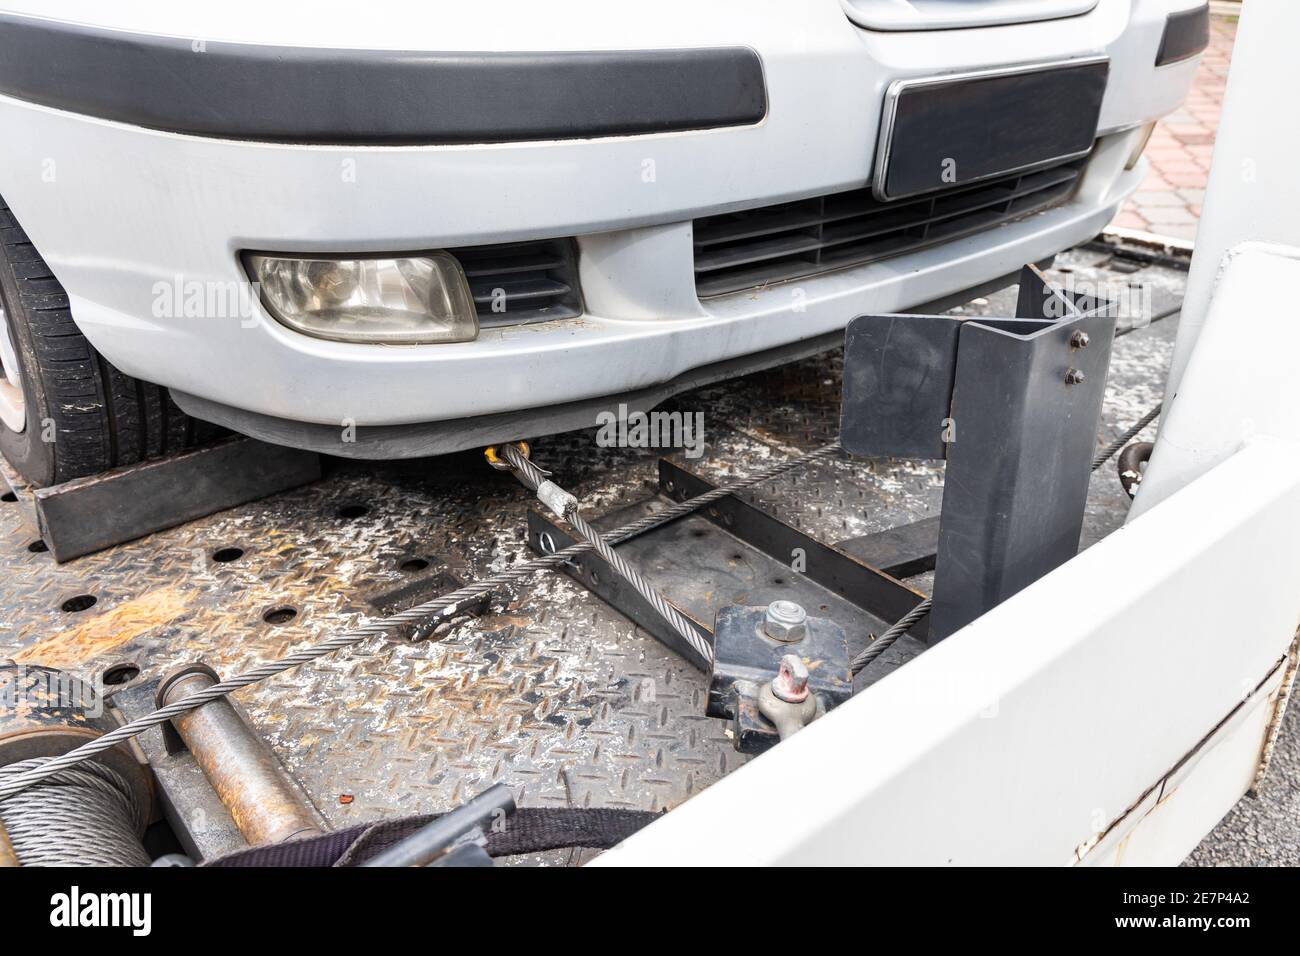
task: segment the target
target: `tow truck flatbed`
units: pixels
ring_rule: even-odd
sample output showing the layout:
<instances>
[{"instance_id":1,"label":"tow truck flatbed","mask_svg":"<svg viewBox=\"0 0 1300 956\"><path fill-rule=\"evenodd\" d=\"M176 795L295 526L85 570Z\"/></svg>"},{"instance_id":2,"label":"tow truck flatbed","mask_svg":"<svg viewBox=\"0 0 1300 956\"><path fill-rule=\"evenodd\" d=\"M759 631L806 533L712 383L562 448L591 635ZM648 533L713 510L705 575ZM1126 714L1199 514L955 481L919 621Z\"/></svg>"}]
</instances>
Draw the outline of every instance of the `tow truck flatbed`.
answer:
<instances>
[{"instance_id":1,"label":"tow truck flatbed","mask_svg":"<svg viewBox=\"0 0 1300 956\"><path fill-rule=\"evenodd\" d=\"M234 696L332 829L375 819L450 809L497 782L510 786L520 806L672 809L744 763L722 722L704 716L700 701L708 678L563 573L544 573L501 594L484 612L421 644L399 644L378 638L267 680ZM237 673L349 628L361 620L427 598L529 558L525 517L535 502L520 485L486 468L477 452L404 463L327 462L323 480L57 565L18 503L0 505L0 566L9 614L0 633L0 657L103 678L117 693L153 680L178 663L201 659L223 674ZM839 436L841 349L676 396L665 408L704 413L706 448L699 459L673 459L715 482L743 476L768 463L821 446ZM749 499L825 544L844 541L938 514L944 468L937 462L852 459L840 456L760 487ZM643 498L656 486L656 459L672 449L599 447L591 431L542 438L533 455L595 512L611 511ZM1176 314L1115 341L1098 448L1120 434L1160 401L1177 327ZM1176 261L1092 243L1059 256L1049 274L1057 280L1093 283L1140 280L1154 290L1149 307L1158 314L1180 301L1186 274ZM1081 549L1121 526L1129 503L1110 465L1092 478ZM960 315L1011 314L1014 287L965 304ZM590 852L562 851L539 858L551 863L583 861ZM905 582L929 594L932 573Z\"/></svg>"}]
</instances>

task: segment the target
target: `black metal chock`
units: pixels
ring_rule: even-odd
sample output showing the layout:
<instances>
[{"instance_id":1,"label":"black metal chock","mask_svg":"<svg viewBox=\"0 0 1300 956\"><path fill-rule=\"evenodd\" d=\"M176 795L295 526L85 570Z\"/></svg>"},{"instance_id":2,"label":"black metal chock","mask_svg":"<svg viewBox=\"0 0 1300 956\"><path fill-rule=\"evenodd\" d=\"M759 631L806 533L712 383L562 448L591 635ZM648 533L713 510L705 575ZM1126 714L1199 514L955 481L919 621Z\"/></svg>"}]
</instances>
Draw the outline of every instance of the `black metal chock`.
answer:
<instances>
[{"instance_id":1,"label":"black metal chock","mask_svg":"<svg viewBox=\"0 0 1300 956\"><path fill-rule=\"evenodd\" d=\"M888 314L855 317L846 330L841 442L846 451L859 456L947 459L936 551L934 592L928 640L934 644L1077 554L1114 332L1114 307L1106 300L1065 290L1049 281L1037 267L1026 266L1021 274L1016 318Z\"/></svg>"}]
</instances>

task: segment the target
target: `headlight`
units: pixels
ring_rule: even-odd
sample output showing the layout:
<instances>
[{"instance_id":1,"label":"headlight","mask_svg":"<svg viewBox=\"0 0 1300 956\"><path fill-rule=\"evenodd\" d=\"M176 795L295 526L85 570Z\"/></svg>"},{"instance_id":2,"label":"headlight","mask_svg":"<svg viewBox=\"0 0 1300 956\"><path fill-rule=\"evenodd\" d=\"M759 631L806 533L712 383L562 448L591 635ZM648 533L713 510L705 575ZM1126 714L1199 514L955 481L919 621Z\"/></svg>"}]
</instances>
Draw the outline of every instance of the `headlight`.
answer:
<instances>
[{"instance_id":1,"label":"headlight","mask_svg":"<svg viewBox=\"0 0 1300 956\"><path fill-rule=\"evenodd\" d=\"M247 254L245 260L250 276L258 286L263 304L279 322L304 334L337 341L390 344L446 343L474 340L478 333L477 313L467 280L458 260L443 251L405 257L346 258L300 257Z\"/></svg>"}]
</instances>

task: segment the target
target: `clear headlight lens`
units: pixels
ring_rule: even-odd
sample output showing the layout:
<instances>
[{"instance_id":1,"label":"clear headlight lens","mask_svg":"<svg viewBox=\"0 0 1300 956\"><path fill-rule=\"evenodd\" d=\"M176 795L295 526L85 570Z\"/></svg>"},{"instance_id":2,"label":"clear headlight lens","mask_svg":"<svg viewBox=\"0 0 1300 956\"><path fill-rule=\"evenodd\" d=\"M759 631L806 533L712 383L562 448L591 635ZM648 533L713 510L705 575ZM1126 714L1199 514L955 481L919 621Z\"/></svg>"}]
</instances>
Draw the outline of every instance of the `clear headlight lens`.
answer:
<instances>
[{"instance_id":1,"label":"clear headlight lens","mask_svg":"<svg viewBox=\"0 0 1300 956\"><path fill-rule=\"evenodd\" d=\"M407 257L353 258L294 257L247 254L245 258L250 277L258 284L262 302L278 321L307 335L339 341L390 344L448 343L474 340L478 333L477 313L465 274L457 259L443 251Z\"/></svg>"}]
</instances>

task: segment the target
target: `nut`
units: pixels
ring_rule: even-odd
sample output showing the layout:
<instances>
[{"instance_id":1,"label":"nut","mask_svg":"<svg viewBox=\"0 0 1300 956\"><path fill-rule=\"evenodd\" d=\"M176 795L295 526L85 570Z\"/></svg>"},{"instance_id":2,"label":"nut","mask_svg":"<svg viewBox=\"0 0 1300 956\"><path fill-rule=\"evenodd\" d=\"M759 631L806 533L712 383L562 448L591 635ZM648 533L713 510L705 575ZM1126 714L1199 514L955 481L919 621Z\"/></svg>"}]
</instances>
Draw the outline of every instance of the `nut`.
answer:
<instances>
[{"instance_id":1,"label":"nut","mask_svg":"<svg viewBox=\"0 0 1300 956\"><path fill-rule=\"evenodd\" d=\"M1065 378L1066 385L1074 385L1084 383L1086 376L1082 371L1071 367L1067 372Z\"/></svg>"},{"instance_id":2,"label":"nut","mask_svg":"<svg viewBox=\"0 0 1300 956\"><path fill-rule=\"evenodd\" d=\"M1070 344L1073 348L1080 349L1088 347L1090 343L1090 337L1087 332L1080 330L1075 330L1071 336L1070 340Z\"/></svg>"},{"instance_id":3,"label":"nut","mask_svg":"<svg viewBox=\"0 0 1300 956\"><path fill-rule=\"evenodd\" d=\"M772 692L778 698L789 703L800 703L806 700L809 694L808 684L809 676L808 668L800 658L793 654L787 654L782 657L777 675L772 682Z\"/></svg>"},{"instance_id":4,"label":"nut","mask_svg":"<svg viewBox=\"0 0 1300 956\"><path fill-rule=\"evenodd\" d=\"M777 600L768 605L763 624L763 631L771 639L785 643L792 643L802 640L806 635L806 611L799 605L789 600Z\"/></svg>"}]
</instances>

